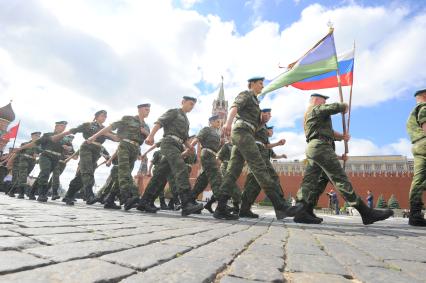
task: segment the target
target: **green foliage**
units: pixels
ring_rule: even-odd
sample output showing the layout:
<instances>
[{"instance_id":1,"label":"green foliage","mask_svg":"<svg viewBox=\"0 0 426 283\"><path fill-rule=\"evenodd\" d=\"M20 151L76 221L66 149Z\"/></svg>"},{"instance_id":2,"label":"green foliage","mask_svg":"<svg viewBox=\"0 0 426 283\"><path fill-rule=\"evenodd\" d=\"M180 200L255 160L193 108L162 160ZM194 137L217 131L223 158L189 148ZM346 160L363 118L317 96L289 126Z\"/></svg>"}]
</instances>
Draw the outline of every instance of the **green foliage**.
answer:
<instances>
[{"instance_id":1,"label":"green foliage","mask_svg":"<svg viewBox=\"0 0 426 283\"><path fill-rule=\"evenodd\" d=\"M376 208L387 208L387 204L382 194L381 194L378 199L376 204Z\"/></svg>"},{"instance_id":2,"label":"green foliage","mask_svg":"<svg viewBox=\"0 0 426 283\"><path fill-rule=\"evenodd\" d=\"M395 196L392 194L388 201L388 208L393 209L400 209L399 203L398 202Z\"/></svg>"}]
</instances>

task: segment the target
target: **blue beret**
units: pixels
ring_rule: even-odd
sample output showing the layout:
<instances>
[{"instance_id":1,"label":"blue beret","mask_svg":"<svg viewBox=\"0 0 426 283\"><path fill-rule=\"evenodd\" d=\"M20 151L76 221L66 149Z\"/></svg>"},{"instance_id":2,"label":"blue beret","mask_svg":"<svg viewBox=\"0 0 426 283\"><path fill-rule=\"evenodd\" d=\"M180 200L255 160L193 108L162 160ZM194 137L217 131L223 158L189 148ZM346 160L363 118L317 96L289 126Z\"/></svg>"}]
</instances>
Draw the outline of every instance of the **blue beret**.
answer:
<instances>
[{"instance_id":1,"label":"blue beret","mask_svg":"<svg viewBox=\"0 0 426 283\"><path fill-rule=\"evenodd\" d=\"M106 116L107 112L106 110L100 110L95 113L95 117L97 117L102 114L105 114Z\"/></svg>"},{"instance_id":2,"label":"blue beret","mask_svg":"<svg viewBox=\"0 0 426 283\"><path fill-rule=\"evenodd\" d=\"M273 129L275 127L273 126L266 126L267 129L270 130L268 129Z\"/></svg>"},{"instance_id":3,"label":"blue beret","mask_svg":"<svg viewBox=\"0 0 426 283\"><path fill-rule=\"evenodd\" d=\"M314 93L310 95L312 96L310 97L319 97L325 99L326 100L330 97L321 94L315 93Z\"/></svg>"},{"instance_id":4,"label":"blue beret","mask_svg":"<svg viewBox=\"0 0 426 283\"><path fill-rule=\"evenodd\" d=\"M194 102L197 102L197 99L193 97L187 96L183 96L183 99L186 100L190 100Z\"/></svg>"},{"instance_id":5,"label":"blue beret","mask_svg":"<svg viewBox=\"0 0 426 283\"><path fill-rule=\"evenodd\" d=\"M209 122L211 122L219 119L219 115L213 115L215 116L211 116L209 119Z\"/></svg>"},{"instance_id":6,"label":"blue beret","mask_svg":"<svg viewBox=\"0 0 426 283\"><path fill-rule=\"evenodd\" d=\"M414 97L416 97L416 96L421 94L426 93L426 89L421 89L423 90L417 90L419 91L415 92Z\"/></svg>"},{"instance_id":7,"label":"blue beret","mask_svg":"<svg viewBox=\"0 0 426 283\"><path fill-rule=\"evenodd\" d=\"M261 112L265 113L270 112L271 112L271 108L263 108L265 109L261 109Z\"/></svg>"},{"instance_id":8,"label":"blue beret","mask_svg":"<svg viewBox=\"0 0 426 283\"><path fill-rule=\"evenodd\" d=\"M151 104L149 103L145 103L143 104L139 104L137 107L138 109L144 107L151 107Z\"/></svg>"},{"instance_id":9,"label":"blue beret","mask_svg":"<svg viewBox=\"0 0 426 283\"><path fill-rule=\"evenodd\" d=\"M58 125L67 125L67 121L59 121L54 124Z\"/></svg>"},{"instance_id":10,"label":"blue beret","mask_svg":"<svg viewBox=\"0 0 426 283\"><path fill-rule=\"evenodd\" d=\"M265 78L260 76L255 76L250 78L249 77L248 82L253 82L261 80L263 81Z\"/></svg>"}]
</instances>

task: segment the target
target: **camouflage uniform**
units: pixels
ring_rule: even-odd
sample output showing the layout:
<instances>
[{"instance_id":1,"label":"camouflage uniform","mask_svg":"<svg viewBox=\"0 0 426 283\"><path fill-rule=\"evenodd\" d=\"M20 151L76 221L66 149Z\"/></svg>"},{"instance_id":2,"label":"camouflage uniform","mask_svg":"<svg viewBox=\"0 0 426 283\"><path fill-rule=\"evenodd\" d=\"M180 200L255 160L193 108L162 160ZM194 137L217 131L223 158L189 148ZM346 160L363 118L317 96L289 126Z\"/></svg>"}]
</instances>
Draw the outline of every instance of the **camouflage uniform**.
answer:
<instances>
[{"instance_id":1,"label":"camouflage uniform","mask_svg":"<svg viewBox=\"0 0 426 283\"><path fill-rule=\"evenodd\" d=\"M276 186L277 192L280 196L280 197L284 199L279 177L276 172L270 160L272 157L276 156L273 150L265 147L270 143L266 126L263 126L256 132L255 137L258 148L267 168L268 172L275 183L276 183L280 186ZM261 188L256 179L253 173L249 169L244 187L244 191L242 195L242 208L247 209L252 206L260 192Z\"/></svg>"},{"instance_id":2,"label":"camouflage uniform","mask_svg":"<svg viewBox=\"0 0 426 283\"><path fill-rule=\"evenodd\" d=\"M40 171L37 182L39 191L39 195L38 200L43 202L47 201L48 182L50 174L52 173L54 169L57 165L63 153L63 140L55 142L52 141L51 138L56 133L45 133L42 137L35 142L36 145L41 147L43 151L40 156L39 161ZM33 189L31 194L34 193Z\"/></svg>"},{"instance_id":3,"label":"camouflage uniform","mask_svg":"<svg viewBox=\"0 0 426 283\"><path fill-rule=\"evenodd\" d=\"M217 156L220 161L221 159L220 172L221 170L222 180L225 175L231 155L232 147L233 147L231 143L229 142L223 145L219 151ZM235 184L231 190L231 197L233 202L238 204L241 200L241 190L235 182Z\"/></svg>"},{"instance_id":4,"label":"camouflage uniform","mask_svg":"<svg viewBox=\"0 0 426 283\"><path fill-rule=\"evenodd\" d=\"M0 163L0 191L4 191L5 190L4 185L4 179L7 175L9 171L5 163ZM8 154L3 154L3 152L1 152L0 158L0 162L1 162L5 161L8 156Z\"/></svg>"},{"instance_id":5,"label":"camouflage uniform","mask_svg":"<svg viewBox=\"0 0 426 283\"><path fill-rule=\"evenodd\" d=\"M116 192L117 195L119 191L118 176L118 158L116 157L112 159L112 165L113 165L110 171L110 173L105 183L102 187L98 192L97 194L97 198L101 200L106 198L105 197L112 192Z\"/></svg>"},{"instance_id":6,"label":"camouflage uniform","mask_svg":"<svg viewBox=\"0 0 426 283\"><path fill-rule=\"evenodd\" d=\"M222 182L222 177L216 158L217 153L220 147L220 136L217 129L210 127L205 127L198 133L197 138L202 146L201 153L201 164L204 171L198 176L193 189L193 197L197 198L199 194L203 192L207 185L210 183L214 195L220 186Z\"/></svg>"},{"instance_id":7,"label":"camouflage uniform","mask_svg":"<svg viewBox=\"0 0 426 283\"><path fill-rule=\"evenodd\" d=\"M140 153L140 146L147 137L141 132L141 128L144 128L149 134L150 129L146 123L140 121L139 116L124 116L121 120L111 124L113 130L117 130L117 135L121 140L118 147L117 158L118 156L118 177L120 190L120 194L124 200L131 198L136 196L138 190L134 182L131 174L136 160Z\"/></svg>"},{"instance_id":8,"label":"camouflage uniform","mask_svg":"<svg viewBox=\"0 0 426 283\"><path fill-rule=\"evenodd\" d=\"M18 172L17 188L21 198L23 198L25 190L27 186L27 179L29 174L31 173L35 166L36 162L36 156L41 153L42 149L38 146L36 146L23 150L19 153ZM21 145L21 146L29 143L30 142L26 142Z\"/></svg>"},{"instance_id":9,"label":"camouflage uniform","mask_svg":"<svg viewBox=\"0 0 426 283\"><path fill-rule=\"evenodd\" d=\"M313 106L308 109L306 116L304 125L306 138L308 142L306 153L308 163L305 172L301 186L297 194L297 199L305 201L308 204L315 204L321 192L318 183L321 174L325 173L333 183L348 203L352 206L359 205L360 199L355 192L335 153L334 146L334 132L332 126L331 115L344 112L346 105L342 103L333 103Z\"/></svg>"},{"instance_id":10,"label":"camouflage uniform","mask_svg":"<svg viewBox=\"0 0 426 283\"><path fill-rule=\"evenodd\" d=\"M409 195L410 207L423 207L423 193L426 189L426 136L422 128L422 124L426 123L426 103L424 102L422 103L418 103L412 112L411 112L407 122L407 131L410 137L410 139L413 145L412 147L412 151L414 158L414 174Z\"/></svg>"},{"instance_id":11,"label":"camouflage uniform","mask_svg":"<svg viewBox=\"0 0 426 283\"><path fill-rule=\"evenodd\" d=\"M94 200L93 188L95 181L94 176L94 172L97 166L97 162L101 155L103 147L102 145L108 137L100 136L92 143L83 142L79 150L79 154L80 158L79 163L79 169L71 182L65 198L74 198L75 193L82 187L73 184L78 183L80 186L80 180L73 180L76 179L81 179L81 181L86 199L89 203ZM75 128L71 129L68 131L75 135L77 133L82 133L84 139L87 139L105 127L95 121L91 122L84 123Z\"/></svg>"},{"instance_id":12,"label":"camouflage uniform","mask_svg":"<svg viewBox=\"0 0 426 283\"><path fill-rule=\"evenodd\" d=\"M65 145L71 147L70 150L64 150L64 154L61 157L57 165L53 171L50 179L48 185L48 187L52 189L52 197L57 196L58 196L58 191L60 184L60 176L63 172L65 170L66 166L65 160L75 153L73 146L71 141L64 137L64 139Z\"/></svg>"},{"instance_id":13,"label":"camouflage uniform","mask_svg":"<svg viewBox=\"0 0 426 283\"><path fill-rule=\"evenodd\" d=\"M188 201L191 186L189 182L189 177L187 165L181 155L184 149L183 144L188 138L189 124L186 114L180 109L170 109L157 120L156 124L160 124L164 130L164 136L161 142L160 149L163 157L158 165L149 183L146 188L142 200L150 203L157 196L162 184L165 184L168 176L171 175L176 183L177 191L181 199L185 199L181 201ZM172 186L174 184L168 184Z\"/></svg>"},{"instance_id":14,"label":"camouflage uniform","mask_svg":"<svg viewBox=\"0 0 426 283\"><path fill-rule=\"evenodd\" d=\"M231 136L233 146L229 163L222 185L218 191L219 207L223 210L223 200L227 200L231 194L233 188L237 179L240 175L244 166L244 161L246 161L250 170L254 175L259 184L273 204L276 210L282 210L287 205L277 193L280 184L274 181L256 144L254 136L256 131L260 126L260 113L259 102L254 92L250 91L244 91L237 96L232 107L237 107L236 121L233 126Z\"/></svg>"}]
</instances>

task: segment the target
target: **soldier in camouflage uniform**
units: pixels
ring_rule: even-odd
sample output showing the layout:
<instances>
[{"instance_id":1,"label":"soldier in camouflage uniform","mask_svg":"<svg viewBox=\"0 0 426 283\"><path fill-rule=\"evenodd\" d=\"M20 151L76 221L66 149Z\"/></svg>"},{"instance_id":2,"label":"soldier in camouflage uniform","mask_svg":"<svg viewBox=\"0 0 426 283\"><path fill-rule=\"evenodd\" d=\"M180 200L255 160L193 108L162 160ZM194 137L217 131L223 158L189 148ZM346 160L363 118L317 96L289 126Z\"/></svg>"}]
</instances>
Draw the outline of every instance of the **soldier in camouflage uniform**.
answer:
<instances>
[{"instance_id":1,"label":"soldier in camouflage uniform","mask_svg":"<svg viewBox=\"0 0 426 283\"><path fill-rule=\"evenodd\" d=\"M214 199L214 195L217 194L217 190L220 186L222 182L222 176L216 156L220 148L220 136L219 132L220 124L219 116L216 115L209 118L210 127L204 127L198 134L192 143L193 147L199 142L201 146L201 163L203 170L201 174L197 178L192 193L195 200L201 192L202 193L209 183L213 192L212 198ZM239 201L237 200L234 204L234 206L239 207ZM211 212L211 203L210 206L204 207Z\"/></svg>"},{"instance_id":2,"label":"soldier in camouflage uniform","mask_svg":"<svg viewBox=\"0 0 426 283\"><path fill-rule=\"evenodd\" d=\"M308 142L306 153L308 163L305 172L301 186L297 194L297 199L298 203L302 203L304 208L294 219L295 222L302 223L318 224L322 221L313 217L310 212L318 195L318 182L323 171L349 204L358 210L365 225L371 224L377 221L383 220L393 215L393 210L377 210L369 208L356 194L351 184L334 151L333 144L335 139L349 140L350 136L346 134L345 135L335 132L332 127L331 115L349 111L346 103L324 104L329 97L319 94L312 94L310 105L305 113L304 128L307 142ZM346 155L341 158L346 160Z\"/></svg>"},{"instance_id":3,"label":"soldier in camouflage uniform","mask_svg":"<svg viewBox=\"0 0 426 283\"><path fill-rule=\"evenodd\" d=\"M148 117L150 110L150 104L140 104L138 107L138 116L125 116L120 120L113 123L88 139L93 142L98 137L112 130L112 131L117 130L117 136L121 139L118 148L118 177L121 197L124 201L124 209L127 210L131 209L133 205L137 203L139 199L136 193L138 191L134 182L131 174L136 160L140 154L140 146L149 134L150 130L149 126L145 122L145 118Z\"/></svg>"},{"instance_id":4,"label":"soldier in camouflage uniform","mask_svg":"<svg viewBox=\"0 0 426 283\"><path fill-rule=\"evenodd\" d=\"M271 162L271 157L278 158L282 157L276 155L272 148L276 146L284 145L286 140L282 139L275 143L270 143L269 139L272 135L273 131L273 127L269 127L265 124L271 119L271 109L261 109L262 115L261 113L262 126L255 134L256 143L270 175L274 182L278 184L277 188L277 194L285 201L279 177L276 172ZM239 217L258 218L258 215L251 211L251 207L254 203L261 190L261 188L256 179L253 173L249 169L246 179L242 196L242 203Z\"/></svg>"},{"instance_id":5,"label":"soldier in camouflage uniform","mask_svg":"<svg viewBox=\"0 0 426 283\"><path fill-rule=\"evenodd\" d=\"M192 200L191 193L191 186L189 182L189 177L187 165L185 164L183 156L188 153L194 150L188 139L189 123L186 114L192 110L196 102L195 98L184 96L182 102L182 108L170 109L157 120L152 131L145 141L148 145L154 145L154 136L162 126L164 130L164 136L161 142L161 153L163 157L157 167L155 174L151 179L139 203L138 210L154 213L158 210L150 205L157 194L159 189L158 185L164 183L164 179L171 173L174 177L179 195L182 203L182 216L201 211L203 206ZM188 148L184 153L184 144Z\"/></svg>"},{"instance_id":6,"label":"soldier in camouflage uniform","mask_svg":"<svg viewBox=\"0 0 426 283\"><path fill-rule=\"evenodd\" d=\"M264 191L273 204L277 219L282 219L287 216L294 216L301 208L301 206L290 207L280 196L277 192L280 184L274 181L269 172L256 144L254 135L257 129L261 126L259 102L257 97L261 92L263 88L263 77L256 77L248 80L248 86L249 90L241 92L236 98L231 108L225 125L223 129L225 135L229 135L232 127L232 131L231 138L233 146L229 163L222 185L217 192L218 204L213 217L220 219L237 219L239 216L231 214L226 208L226 203L230 196L231 191L242 171L245 160L249 168ZM236 117L235 124L231 125Z\"/></svg>"},{"instance_id":7,"label":"soldier in camouflage uniform","mask_svg":"<svg viewBox=\"0 0 426 283\"><path fill-rule=\"evenodd\" d=\"M98 198L102 204L102 199L104 199L104 209L121 209L121 206L115 204L115 200L118 195L120 191L119 189L118 168L118 152L116 151L107 162L106 165L109 167L112 163L113 167L111 169L110 174L106 182L103 186L98 193Z\"/></svg>"},{"instance_id":8,"label":"soldier in camouflage uniform","mask_svg":"<svg viewBox=\"0 0 426 283\"><path fill-rule=\"evenodd\" d=\"M49 177L52 172L57 165L64 150L65 145L62 140L63 135L60 134L64 132L66 127L67 123L66 121L60 121L56 123L54 132L42 134L44 135L41 138L37 140L25 145L18 149L20 151L30 148L36 145L41 147L43 151L40 156L39 161L40 171L37 182L39 189L39 195L36 201L43 202L47 202L48 198L47 199L48 183Z\"/></svg>"},{"instance_id":9,"label":"soldier in camouflage uniform","mask_svg":"<svg viewBox=\"0 0 426 283\"><path fill-rule=\"evenodd\" d=\"M409 195L410 209L409 220L409 224L413 226L426 226L426 221L422 213L423 203L423 193L426 189L426 89L416 91L415 96L417 104L409 116L407 123L407 131L413 145L412 147L412 151L414 158L414 173Z\"/></svg>"},{"instance_id":10,"label":"soldier in camouflage uniform","mask_svg":"<svg viewBox=\"0 0 426 283\"><path fill-rule=\"evenodd\" d=\"M24 199L24 195L27 184L27 180L28 176L34 168L36 163L37 156L41 153L41 148L38 146L33 146L33 147L23 150L18 153L15 158L16 166L14 161L13 169L16 170L16 176L14 172L14 176L17 180L9 193L10 196L14 196L15 189L19 193L18 198ZM22 143L21 146L27 144L36 140L40 138L42 132L32 132L31 135L31 141Z\"/></svg>"},{"instance_id":11,"label":"soldier in camouflage uniform","mask_svg":"<svg viewBox=\"0 0 426 283\"><path fill-rule=\"evenodd\" d=\"M9 170L6 165L7 163L7 161L10 156L9 154L5 153L4 154L2 150L0 153L0 191L5 191L4 184L4 179L7 175L9 171Z\"/></svg>"},{"instance_id":12,"label":"soldier in camouflage uniform","mask_svg":"<svg viewBox=\"0 0 426 283\"><path fill-rule=\"evenodd\" d=\"M96 202L96 199L93 192L93 187L95 183L94 173L97 167L97 162L101 156L103 148L102 144L104 143L106 139L117 140L117 138L111 132L107 132L103 135L92 141L88 142L87 139L105 128L103 124L107 117L107 112L104 110L100 110L95 113L93 121L84 123L75 128L73 128L63 134L65 135L81 133L86 140L79 148L79 154L80 158L79 163L79 169L70 184L69 188L63 201L65 201L67 205L72 205L74 204L73 200L75 195L81 187L74 184L76 183L80 183L80 178L82 184L84 195L86 200L86 204L90 205Z\"/></svg>"},{"instance_id":13,"label":"soldier in camouflage uniform","mask_svg":"<svg viewBox=\"0 0 426 283\"><path fill-rule=\"evenodd\" d=\"M64 150L64 154L61 157L50 178L48 183L48 187L52 189L52 195L51 200L55 200L60 198L58 191L60 184L60 175L62 174L66 167L66 160L71 157L74 156L75 152L73 146L72 141L75 137L72 135L68 135L63 138L65 145L69 147Z\"/></svg>"}]
</instances>

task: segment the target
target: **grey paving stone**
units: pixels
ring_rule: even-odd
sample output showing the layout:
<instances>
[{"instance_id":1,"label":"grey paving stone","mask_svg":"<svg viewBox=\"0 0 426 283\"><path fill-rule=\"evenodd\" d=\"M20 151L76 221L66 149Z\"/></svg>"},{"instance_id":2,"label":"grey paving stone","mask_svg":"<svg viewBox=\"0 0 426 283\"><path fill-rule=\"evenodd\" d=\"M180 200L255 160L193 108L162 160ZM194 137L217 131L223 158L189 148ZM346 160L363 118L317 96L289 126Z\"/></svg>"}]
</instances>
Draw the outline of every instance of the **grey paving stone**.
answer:
<instances>
[{"instance_id":1,"label":"grey paving stone","mask_svg":"<svg viewBox=\"0 0 426 283\"><path fill-rule=\"evenodd\" d=\"M22 228L14 229L12 230L16 232L25 235L40 235L57 234L70 233L83 232L87 232L88 230L86 229L74 227L42 227L38 228Z\"/></svg>"},{"instance_id":2,"label":"grey paving stone","mask_svg":"<svg viewBox=\"0 0 426 283\"><path fill-rule=\"evenodd\" d=\"M44 243L51 245L67 243L75 242L92 240L103 239L107 238L107 236L94 233L68 233L66 234L57 234L45 235L31 236L31 238L35 239Z\"/></svg>"},{"instance_id":3,"label":"grey paving stone","mask_svg":"<svg viewBox=\"0 0 426 283\"><path fill-rule=\"evenodd\" d=\"M170 245L159 243L154 243L154 244L146 246L131 249L115 253L108 254L101 257L100 259L126 266L136 269L143 270L155 265L163 261L169 260L182 254L190 250L191 248L184 246L174 245Z\"/></svg>"},{"instance_id":4,"label":"grey paving stone","mask_svg":"<svg viewBox=\"0 0 426 283\"><path fill-rule=\"evenodd\" d=\"M420 281L402 272L387 268L374 267L358 266L351 266L350 268L354 275L354 277L364 282L381 283L395 283L408 282L412 283L423 282L425 281Z\"/></svg>"},{"instance_id":5,"label":"grey paving stone","mask_svg":"<svg viewBox=\"0 0 426 283\"><path fill-rule=\"evenodd\" d=\"M21 236L21 234L7 230L0 230L0 237L12 237Z\"/></svg>"},{"instance_id":6,"label":"grey paving stone","mask_svg":"<svg viewBox=\"0 0 426 283\"><path fill-rule=\"evenodd\" d=\"M127 249L132 246L121 243L114 242L103 240L99 240L95 241L90 241L70 243L61 244L50 246L46 246L28 249L24 251L45 258L58 262L81 258L99 256L106 253Z\"/></svg>"},{"instance_id":7,"label":"grey paving stone","mask_svg":"<svg viewBox=\"0 0 426 283\"><path fill-rule=\"evenodd\" d=\"M402 272L407 274L421 281L426 281L426 262L407 261L397 260L387 260L386 263L391 265L391 267L395 267L400 269Z\"/></svg>"},{"instance_id":8,"label":"grey paving stone","mask_svg":"<svg viewBox=\"0 0 426 283\"><path fill-rule=\"evenodd\" d=\"M353 281L344 277L339 275L327 274L317 273L301 272L299 273L291 273L286 275L287 279L289 279L290 282L295 283L325 283L323 282L332 283L348 283L353 282Z\"/></svg>"},{"instance_id":9,"label":"grey paving stone","mask_svg":"<svg viewBox=\"0 0 426 283\"><path fill-rule=\"evenodd\" d=\"M231 276L223 276L225 277L221 278L219 282L222 283L252 283L267 282L265 281L261 281L255 280L257 281L249 280L245 279ZM278 283L279 281L275 282Z\"/></svg>"},{"instance_id":10,"label":"grey paving stone","mask_svg":"<svg viewBox=\"0 0 426 283\"><path fill-rule=\"evenodd\" d=\"M115 282L119 281L120 279L130 275L135 272L134 270L124 267L116 265L103 261L95 259L81 259L83 260L78 260L61 263L43 267L37 269L15 273L0 277L0 282L38 283L55 283L59 282L64 283L70 283Z\"/></svg>"},{"instance_id":11,"label":"grey paving stone","mask_svg":"<svg viewBox=\"0 0 426 283\"><path fill-rule=\"evenodd\" d=\"M36 241L27 237L20 236L18 237L4 237L0 239L0 250L12 250L29 248L42 245Z\"/></svg>"},{"instance_id":12,"label":"grey paving stone","mask_svg":"<svg viewBox=\"0 0 426 283\"><path fill-rule=\"evenodd\" d=\"M0 274L8 273L14 271L22 270L26 268L34 267L50 263L48 260L38 258L32 255L27 254L17 251L0 251Z\"/></svg>"},{"instance_id":13,"label":"grey paving stone","mask_svg":"<svg viewBox=\"0 0 426 283\"><path fill-rule=\"evenodd\" d=\"M322 273L342 275L349 275L345 268L341 265L334 259L332 257L319 255L309 255L307 254L302 256L299 254L293 254L289 253L291 254L287 254L287 264L285 270L288 272L307 272Z\"/></svg>"}]
</instances>

